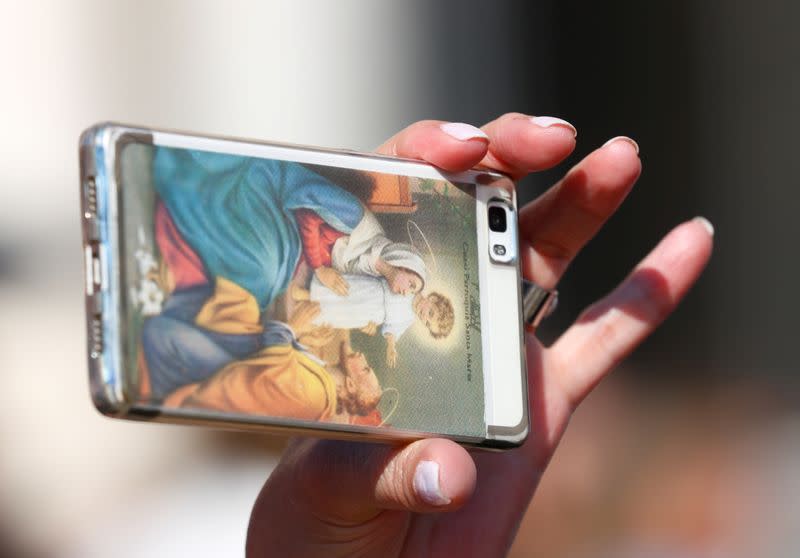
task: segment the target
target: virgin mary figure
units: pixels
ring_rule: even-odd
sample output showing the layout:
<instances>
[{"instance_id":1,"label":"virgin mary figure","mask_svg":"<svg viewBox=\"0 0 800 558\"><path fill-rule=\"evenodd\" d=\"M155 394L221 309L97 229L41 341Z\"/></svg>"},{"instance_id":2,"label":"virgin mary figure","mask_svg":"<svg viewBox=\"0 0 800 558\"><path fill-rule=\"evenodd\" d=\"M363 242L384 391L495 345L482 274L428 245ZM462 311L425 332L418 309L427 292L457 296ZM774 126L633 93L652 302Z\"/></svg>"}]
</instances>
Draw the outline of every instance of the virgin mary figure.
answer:
<instances>
[{"instance_id":1,"label":"virgin mary figure","mask_svg":"<svg viewBox=\"0 0 800 558\"><path fill-rule=\"evenodd\" d=\"M381 257L389 265L400 263L425 279L425 264L416 249L409 245L390 241L375 218L354 195L298 163L202 151L157 147L152 172L156 190L166 210L159 212L156 225L160 249L171 265L171 247L165 241L165 228L171 231L170 237L179 237L197 257L202 264L204 276L208 279L222 278L242 288L253 296L260 310L265 310L275 298L287 289L302 255L312 269L332 265L341 272L381 275L378 262Z\"/></svg>"}]
</instances>

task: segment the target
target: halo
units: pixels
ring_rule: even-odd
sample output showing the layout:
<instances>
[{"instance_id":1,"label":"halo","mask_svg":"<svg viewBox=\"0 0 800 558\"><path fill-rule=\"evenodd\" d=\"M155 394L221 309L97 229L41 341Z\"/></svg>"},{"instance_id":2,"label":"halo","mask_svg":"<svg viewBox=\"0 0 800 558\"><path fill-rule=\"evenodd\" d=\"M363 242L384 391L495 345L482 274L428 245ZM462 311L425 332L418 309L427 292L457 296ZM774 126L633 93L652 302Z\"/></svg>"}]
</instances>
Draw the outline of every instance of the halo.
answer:
<instances>
[{"instance_id":1,"label":"halo","mask_svg":"<svg viewBox=\"0 0 800 558\"><path fill-rule=\"evenodd\" d=\"M394 405L385 418L380 422L379 426L384 426L389 420L398 408L399 404L400 397L400 393L398 389L394 387L389 387L384 389L381 395L381 400L387 392L394 392L397 396Z\"/></svg>"},{"instance_id":2,"label":"halo","mask_svg":"<svg viewBox=\"0 0 800 558\"><path fill-rule=\"evenodd\" d=\"M415 221L409 219L406 224L407 232L409 239L411 245L415 248L417 248L412 235L411 230L412 232L411 226L413 226L419 233L428 250L428 253L433 264L433 266L437 274L439 273L438 263L434 254L431 246L425 235L419 226Z\"/></svg>"}]
</instances>

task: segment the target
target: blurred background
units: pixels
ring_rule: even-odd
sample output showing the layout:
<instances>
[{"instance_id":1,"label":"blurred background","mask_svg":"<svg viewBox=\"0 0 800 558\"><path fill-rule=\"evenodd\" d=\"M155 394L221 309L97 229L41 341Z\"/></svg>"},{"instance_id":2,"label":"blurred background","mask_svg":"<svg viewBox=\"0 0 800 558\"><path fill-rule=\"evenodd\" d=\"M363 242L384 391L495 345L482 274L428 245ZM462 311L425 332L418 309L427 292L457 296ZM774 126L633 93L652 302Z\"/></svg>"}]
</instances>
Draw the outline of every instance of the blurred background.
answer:
<instances>
[{"instance_id":1,"label":"blurred background","mask_svg":"<svg viewBox=\"0 0 800 558\"><path fill-rule=\"evenodd\" d=\"M677 313L580 407L522 525L511 556L586 557L794 557L800 555L800 387L794 353L800 265L797 255L800 160L794 132L800 124L800 43L796 35L800 4L786 0L557 2L408 1L121 2L36 0L23 3L0 1L0 154L0 555L54 557L225 556L241 554L250 506L281 450L282 439L110 421L93 411L87 389L78 194L77 137L92 122L111 119L146 125L325 146L370 149L402 127L425 117L480 124L507 111L565 117L579 128L577 152L555 170L523 181L523 198L530 199L607 138L625 133L639 141L645 172L625 205L570 269L561 286L561 308L541 332L552 341L586 305L612 288L674 223L704 214L716 227L716 249L709 268Z\"/></svg>"}]
</instances>

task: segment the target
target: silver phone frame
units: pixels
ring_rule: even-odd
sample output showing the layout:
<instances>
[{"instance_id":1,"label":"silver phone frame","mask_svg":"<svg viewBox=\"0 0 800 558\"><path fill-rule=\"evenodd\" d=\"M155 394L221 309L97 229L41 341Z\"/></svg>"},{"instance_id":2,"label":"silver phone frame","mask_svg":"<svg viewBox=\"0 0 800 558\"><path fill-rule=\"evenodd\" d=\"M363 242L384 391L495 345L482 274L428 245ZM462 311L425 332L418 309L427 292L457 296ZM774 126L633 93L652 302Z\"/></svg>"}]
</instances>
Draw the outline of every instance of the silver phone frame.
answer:
<instances>
[{"instance_id":1,"label":"silver phone frame","mask_svg":"<svg viewBox=\"0 0 800 558\"><path fill-rule=\"evenodd\" d=\"M126 264L120 256L124 240L119 233L123 213L120 208L120 170L117 157L127 142L155 143L154 134L173 134L195 139L234 142L241 146L266 146L318 154L342 155L357 159L383 160L394 166L396 174L414 174L404 172L410 165L431 167L446 180L468 182L500 188L507 193L502 197L516 210L516 194L513 181L505 175L492 171L476 169L460 173L447 173L419 161L342 149L332 149L147 128L111 122L96 124L82 133L79 141L82 226L87 280L86 302L89 373L92 399L97 409L106 416L139 420L199 425L240 430L267 431L291 435L304 434L330 438L390 441L406 441L423 438L444 436L465 445L491 449L504 449L518 446L528 437L530 420L520 278L519 260L509 263L515 270L519 324L518 328L522 419L518 425L510 427L487 424L487 436L483 438L393 429L389 427L364 427L269 417L243 416L199 410L181 409L137 403L126 389L122 355L127 354L122 327L125 311L121 295L123 271ZM490 259L488 252L480 259Z\"/></svg>"}]
</instances>

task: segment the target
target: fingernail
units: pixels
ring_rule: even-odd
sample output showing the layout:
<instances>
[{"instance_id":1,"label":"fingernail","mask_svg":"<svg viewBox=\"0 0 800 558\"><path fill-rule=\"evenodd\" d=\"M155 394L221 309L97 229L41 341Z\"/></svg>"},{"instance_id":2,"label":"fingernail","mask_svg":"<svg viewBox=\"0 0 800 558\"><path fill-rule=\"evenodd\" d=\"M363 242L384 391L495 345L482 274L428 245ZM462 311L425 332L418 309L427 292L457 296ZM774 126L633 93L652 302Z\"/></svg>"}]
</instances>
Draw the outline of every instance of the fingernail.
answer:
<instances>
[{"instance_id":1,"label":"fingernail","mask_svg":"<svg viewBox=\"0 0 800 558\"><path fill-rule=\"evenodd\" d=\"M536 116L529 119L534 124L540 127L546 128L554 126L558 126L567 128L572 131L573 137L577 138L577 130L572 124L567 121L560 118L547 116Z\"/></svg>"},{"instance_id":2,"label":"fingernail","mask_svg":"<svg viewBox=\"0 0 800 558\"><path fill-rule=\"evenodd\" d=\"M452 501L442 493L439 480L439 474L440 468L438 462L428 461L420 461L416 468L413 481L414 490L423 501L434 506L440 506L449 504Z\"/></svg>"},{"instance_id":3,"label":"fingernail","mask_svg":"<svg viewBox=\"0 0 800 558\"><path fill-rule=\"evenodd\" d=\"M713 237L715 231L713 226L711 222L703 216L698 216L693 219L703 225L709 234L709 235Z\"/></svg>"},{"instance_id":4,"label":"fingernail","mask_svg":"<svg viewBox=\"0 0 800 558\"><path fill-rule=\"evenodd\" d=\"M476 127L465 123L445 123L439 126L443 132L460 141L466 141L474 139L480 139L489 140L488 136L483 131Z\"/></svg>"},{"instance_id":5,"label":"fingernail","mask_svg":"<svg viewBox=\"0 0 800 558\"><path fill-rule=\"evenodd\" d=\"M439 126L440 130L452 138L454 138L460 141L467 141L473 139L483 139L487 140L490 138L480 129L470 124L466 124L462 122L448 122Z\"/></svg>"},{"instance_id":6,"label":"fingernail","mask_svg":"<svg viewBox=\"0 0 800 558\"><path fill-rule=\"evenodd\" d=\"M612 138L605 143L604 143L602 147L605 147L615 142L620 141L625 141L632 145L635 149L636 153L639 154L639 146L637 142L630 138L626 136L619 136Z\"/></svg>"}]
</instances>

